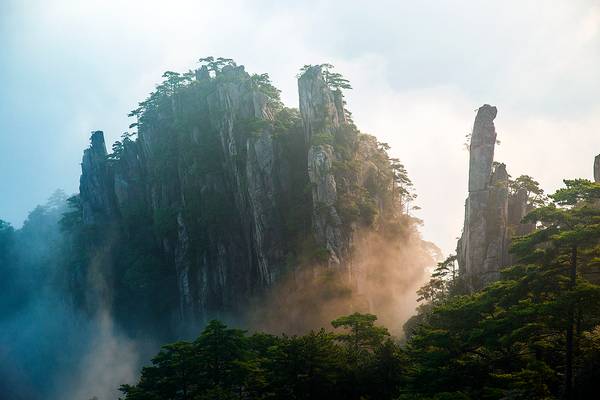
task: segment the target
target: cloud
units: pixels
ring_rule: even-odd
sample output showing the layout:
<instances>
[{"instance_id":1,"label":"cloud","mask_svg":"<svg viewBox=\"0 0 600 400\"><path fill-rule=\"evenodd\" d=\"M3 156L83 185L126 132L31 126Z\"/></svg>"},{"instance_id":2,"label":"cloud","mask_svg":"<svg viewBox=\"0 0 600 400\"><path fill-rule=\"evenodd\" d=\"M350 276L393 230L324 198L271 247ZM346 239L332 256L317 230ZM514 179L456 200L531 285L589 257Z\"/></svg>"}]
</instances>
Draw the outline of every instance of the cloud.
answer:
<instances>
[{"instance_id":1,"label":"cloud","mask_svg":"<svg viewBox=\"0 0 600 400\"><path fill-rule=\"evenodd\" d=\"M70 377L66 385L67 389L63 387L55 397L70 400L81 400L86 399L109 400L117 398L119 394L118 389L122 384L132 384L137 380L139 372L139 366L141 362L137 343L129 339L115 328L111 316L106 312L102 312L94 322L95 331L90 342L89 351L82 360L79 370L79 374L74 373L75 378Z\"/></svg>"}]
</instances>

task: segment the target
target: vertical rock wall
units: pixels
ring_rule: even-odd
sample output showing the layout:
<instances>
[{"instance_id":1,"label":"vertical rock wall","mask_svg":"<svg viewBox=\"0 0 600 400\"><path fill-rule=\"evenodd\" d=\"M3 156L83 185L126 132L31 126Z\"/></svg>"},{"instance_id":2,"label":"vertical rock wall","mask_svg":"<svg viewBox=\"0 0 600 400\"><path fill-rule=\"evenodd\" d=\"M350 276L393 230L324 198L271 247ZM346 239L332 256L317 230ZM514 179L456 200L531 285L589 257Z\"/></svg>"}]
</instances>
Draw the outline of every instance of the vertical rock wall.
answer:
<instances>
[{"instance_id":1,"label":"vertical rock wall","mask_svg":"<svg viewBox=\"0 0 600 400\"><path fill-rule=\"evenodd\" d=\"M498 254L503 252L502 245L505 234L505 212L507 197L507 188L502 180L506 172L504 167L497 173L492 174L493 170L493 161L496 133L493 121L497 113L497 108L486 104L478 109L472 133L470 147L469 176L469 192L465 205L465 219L462 237L458 244L457 253L461 274L466 277L470 285L477 287L481 286L484 282L495 279L500 265Z\"/></svg>"},{"instance_id":2,"label":"vertical rock wall","mask_svg":"<svg viewBox=\"0 0 600 400\"><path fill-rule=\"evenodd\" d=\"M294 159L273 136L273 112L267 96L258 89L242 66L228 65L218 72L218 77L211 77L206 68L198 69L196 85L180 95L172 97L170 105L159 109L150 121L139 127L138 140L125 140L119 159L109 160L102 132L93 132L90 148L84 150L80 193L85 225L92 225L123 218L122 227L127 227L129 217L136 224L153 224L145 241L155 243L165 261L171 265L176 279L179 307L177 319L188 322L211 315L224 317L272 283L284 272L288 246L283 230L286 224L282 214L282 206L290 194L283 192L291 179L290 160ZM184 115L196 116L192 122L181 120ZM309 104L316 113L323 104ZM336 196L326 201L332 205ZM301 182L302 188L309 183ZM121 233L128 236L125 228Z\"/></svg>"},{"instance_id":3,"label":"vertical rock wall","mask_svg":"<svg viewBox=\"0 0 600 400\"><path fill-rule=\"evenodd\" d=\"M521 220L530 210L526 191L521 190L511 195L509 188L509 177L504 164L493 163L496 138L494 120L497 114L497 108L486 104L479 108L475 119L470 146L469 179L469 192L465 205L465 217L462 235L457 246L457 256L461 274L471 290L476 290L499 278L500 269L511 264L512 258L509 252L510 239L515 236L529 233L534 227L528 224L521 224Z\"/></svg>"},{"instance_id":4,"label":"vertical rock wall","mask_svg":"<svg viewBox=\"0 0 600 400\"><path fill-rule=\"evenodd\" d=\"M341 97L337 100L325 81L320 66L312 66L298 80L300 112L302 116L306 145L308 149L307 161L308 165L308 173L312 189L314 234L318 243L324 245L329 253L329 265L339 265L344 252L344 241L342 236L341 221L335 206L337 199L336 181L332 170L332 166L336 159L334 149L327 141L334 138L344 116Z\"/></svg>"},{"instance_id":5,"label":"vertical rock wall","mask_svg":"<svg viewBox=\"0 0 600 400\"><path fill-rule=\"evenodd\" d=\"M352 281L351 246L359 226L376 229L378 219L399 221L390 159L375 138L361 133L347 120L341 91L330 89L319 66L309 68L298 80L300 110L284 109L268 95L275 91L234 63L210 71L203 66L178 91L165 84L147 100L143 113L138 113L138 136L136 140L124 139L118 154L108 155L101 132L93 134L91 146L83 154L80 197L86 225L96 225L106 221L116 221L111 234L118 245L114 277L123 287L121 296L140 295L139 303L149 302L147 290L157 291L149 274L160 277L165 300L153 303L155 307L167 303L173 319L188 327L196 326L207 318L238 318L238 312L276 283L286 272L296 267L340 266L344 277ZM99 268L111 271L110 264Z\"/></svg>"},{"instance_id":6,"label":"vertical rock wall","mask_svg":"<svg viewBox=\"0 0 600 400\"><path fill-rule=\"evenodd\" d=\"M87 224L106 223L114 219L117 215L116 200L113 185L114 176L112 170L108 165L106 145L105 144L104 135L102 131L91 132L90 147L84 151L81 167L82 167L82 174L80 180L80 191L82 199L86 199L82 203L82 211L83 221Z\"/></svg>"}]
</instances>

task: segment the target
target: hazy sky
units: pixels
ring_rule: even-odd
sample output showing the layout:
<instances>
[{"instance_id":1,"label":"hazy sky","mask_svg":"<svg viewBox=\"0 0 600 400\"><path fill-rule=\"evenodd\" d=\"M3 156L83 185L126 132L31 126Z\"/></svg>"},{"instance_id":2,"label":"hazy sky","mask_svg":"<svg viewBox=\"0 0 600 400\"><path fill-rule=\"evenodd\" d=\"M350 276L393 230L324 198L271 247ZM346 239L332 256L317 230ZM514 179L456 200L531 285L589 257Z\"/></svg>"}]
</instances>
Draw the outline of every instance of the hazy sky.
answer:
<instances>
[{"instance_id":1,"label":"hazy sky","mask_svg":"<svg viewBox=\"0 0 600 400\"><path fill-rule=\"evenodd\" d=\"M91 130L103 129L111 142L131 123L125 115L152 90L164 70L188 70L202 56L213 55L233 58L251 72L268 72L290 107L298 104L295 75L302 64L330 62L352 82L354 89L348 93L348 103L358 127L390 144L394 155L403 160L419 194L424 237L451 251L462 226L463 205L466 194L468 153L464 149L465 135L471 131L475 108L486 102L499 107L496 125L500 142L495 159L506 162L512 176L524 173L534 176L548 192L556 188L563 178L592 176L593 157L600 152L600 0L430 1L217 1L0 0L0 217L18 226L35 205L41 203L57 188L77 192L81 154Z\"/></svg>"}]
</instances>

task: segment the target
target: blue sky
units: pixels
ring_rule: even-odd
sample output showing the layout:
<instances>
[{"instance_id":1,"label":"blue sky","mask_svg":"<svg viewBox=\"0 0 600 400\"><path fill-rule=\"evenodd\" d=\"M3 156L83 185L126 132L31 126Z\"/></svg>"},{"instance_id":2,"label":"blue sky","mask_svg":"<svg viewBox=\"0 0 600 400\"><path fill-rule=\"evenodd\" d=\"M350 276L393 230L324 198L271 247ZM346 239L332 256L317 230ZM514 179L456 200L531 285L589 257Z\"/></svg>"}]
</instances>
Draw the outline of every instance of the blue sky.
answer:
<instances>
[{"instance_id":1,"label":"blue sky","mask_svg":"<svg viewBox=\"0 0 600 400\"><path fill-rule=\"evenodd\" d=\"M506 162L511 175L526 173L537 178L548 192L555 189L564 177L591 177L593 157L600 152L600 3L592 0L551 1L507 0L500 2L474 1L239 1L130 1L2 0L0 4L0 146L0 217L19 227L27 213L59 187L70 193L77 191L81 154L91 130L103 129L111 142L128 127L127 113L151 91L164 70L188 70L204 55L232 57L252 72L268 72L282 92L285 103L297 106L295 74L302 64L330 62L352 82L355 90L348 92L348 101L358 126L392 145L392 153L404 161L418 191L424 236L450 252L461 229L467 178L467 152L463 149L464 137L471 129L475 108L486 102L499 107L496 123L500 142L496 159Z\"/></svg>"}]
</instances>

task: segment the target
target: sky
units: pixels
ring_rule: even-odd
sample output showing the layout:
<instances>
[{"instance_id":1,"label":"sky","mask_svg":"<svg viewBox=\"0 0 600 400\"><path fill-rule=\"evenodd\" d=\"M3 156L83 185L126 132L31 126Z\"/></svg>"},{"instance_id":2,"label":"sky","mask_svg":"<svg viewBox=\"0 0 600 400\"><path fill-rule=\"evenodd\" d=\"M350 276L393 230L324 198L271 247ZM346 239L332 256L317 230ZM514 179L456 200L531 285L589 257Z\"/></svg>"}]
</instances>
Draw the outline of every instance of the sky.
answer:
<instances>
[{"instance_id":1,"label":"sky","mask_svg":"<svg viewBox=\"0 0 600 400\"><path fill-rule=\"evenodd\" d=\"M592 178L593 157L600 152L600 0L406 1L318 1L258 0L254 1L48 0L0 0L0 217L18 227L32 209L59 187L70 193L77 192L81 157L92 130L104 130L109 142L115 141L131 122L126 114L148 95L165 70L185 71L196 66L198 58L210 55L233 58L251 72L268 72L288 106L298 106L296 75L302 65L329 62L352 83L353 89L347 93L348 106L358 127L391 145L391 154L403 161L415 185L425 238L439 245L446 254L452 251L461 231L468 176L468 153L464 148L465 136L471 131L476 109L485 102L499 107L496 125L499 142L495 159L506 163L510 175L528 174L537 179L548 193L559 187L563 178Z\"/></svg>"}]
</instances>

